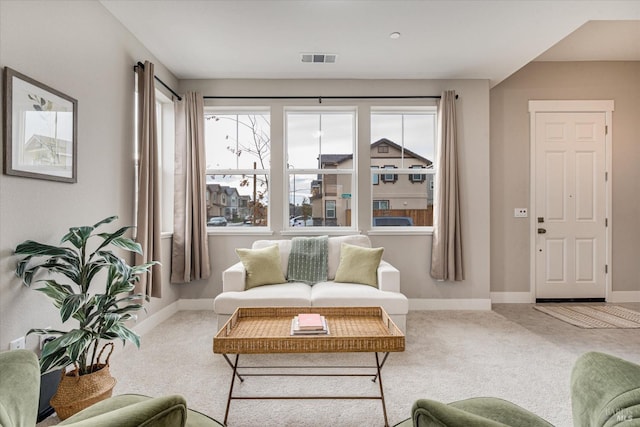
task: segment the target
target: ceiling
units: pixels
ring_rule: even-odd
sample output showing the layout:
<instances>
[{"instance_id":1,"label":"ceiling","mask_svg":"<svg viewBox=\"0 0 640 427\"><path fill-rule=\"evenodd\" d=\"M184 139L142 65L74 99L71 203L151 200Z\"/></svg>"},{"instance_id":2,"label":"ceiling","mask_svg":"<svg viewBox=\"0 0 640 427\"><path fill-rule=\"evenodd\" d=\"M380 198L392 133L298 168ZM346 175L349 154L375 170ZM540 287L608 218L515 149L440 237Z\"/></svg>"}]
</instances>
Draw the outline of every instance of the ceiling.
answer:
<instances>
[{"instance_id":1,"label":"ceiling","mask_svg":"<svg viewBox=\"0 0 640 427\"><path fill-rule=\"evenodd\" d=\"M179 79L249 78L434 79L487 79L495 85L532 60L640 60L640 0L548 0L178 0L151 1L143 0L101 0L102 4L149 49L151 53ZM338 55L334 64L302 63L301 53L329 53ZM400 38L389 38L392 32L400 32Z\"/></svg>"}]
</instances>

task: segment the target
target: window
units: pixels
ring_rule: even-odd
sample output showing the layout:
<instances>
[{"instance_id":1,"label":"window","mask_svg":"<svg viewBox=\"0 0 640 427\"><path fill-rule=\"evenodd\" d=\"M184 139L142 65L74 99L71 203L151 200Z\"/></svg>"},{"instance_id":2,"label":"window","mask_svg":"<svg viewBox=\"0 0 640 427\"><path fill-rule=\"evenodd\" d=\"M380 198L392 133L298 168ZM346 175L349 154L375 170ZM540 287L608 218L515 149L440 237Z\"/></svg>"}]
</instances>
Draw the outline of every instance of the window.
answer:
<instances>
[{"instance_id":1,"label":"window","mask_svg":"<svg viewBox=\"0 0 640 427\"><path fill-rule=\"evenodd\" d=\"M373 203L373 210L386 210L390 209L389 204L389 200L374 200Z\"/></svg>"},{"instance_id":2,"label":"window","mask_svg":"<svg viewBox=\"0 0 640 427\"><path fill-rule=\"evenodd\" d=\"M174 177L174 110L173 101L165 95L159 90L155 89L156 103L156 122L157 140L159 151L159 167L161 171L160 181L161 193L160 197L161 211L161 232L172 232L173 228ZM137 218L138 194L139 152L138 129L138 95L136 90L134 98L134 133L135 137L134 148L134 175L136 178L134 182L134 218Z\"/></svg>"},{"instance_id":3,"label":"window","mask_svg":"<svg viewBox=\"0 0 640 427\"><path fill-rule=\"evenodd\" d=\"M373 227L398 225L417 226L433 226L433 204L435 164L436 107L371 107L371 139L370 162L372 178L372 219L383 215L389 218L401 218L403 221L379 220L372 220ZM379 169L394 169L393 174L387 173L381 174L381 179L384 184L391 183L395 185L378 185L374 170ZM383 213L383 206L386 201L386 208ZM420 169L420 173L416 173L415 169Z\"/></svg>"},{"instance_id":4,"label":"window","mask_svg":"<svg viewBox=\"0 0 640 427\"><path fill-rule=\"evenodd\" d=\"M421 183L425 181L426 179L426 175L420 174L410 174L409 176L409 180L414 183ZM409 168L414 169L423 169L426 167L422 165L413 165Z\"/></svg>"},{"instance_id":5,"label":"window","mask_svg":"<svg viewBox=\"0 0 640 427\"><path fill-rule=\"evenodd\" d=\"M327 200L325 203L325 218L330 219L335 219L336 217L336 201L334 200Z\"/></svg>"},{"instance_id":6,"label":"window","mask_svg":"<svg viewBox=\"0 0 640 427\"><path fill-rule=\"evenodd\" d=\"M397 175L395 174L390 174L386 173L382 175L382 178L383 182L388 183L394 183L397 179ZM387 169L395 169L396 167L392 165L386 165L382 168Z\"/></svg>"},{"instance_id":7,"label":"window","mask_svg":"<svg viewBox=\"0 0 640 427\"><path fill-rule=\"evenodd\" d=\"M268 111L260 109L237 110L206 108L205 113L205 135L207 176L206 181L208 195L207 212L207 220L216 217L225 217L227 227L240 226L267 226L269 218L270 150L270 115Z\"/></svg>"},{"instance_id":8,"label":"window","mask_svg":"<svg viewBox=\"0 0 640 427\"><path fill-rule=\"evenodd\" d=\"M381 176L377 173L373 173L375 174L372 174L372 185L379 185L379 176ZM379 166L371 166L371 169L379 169Z\"/></svg>"},{"instance_id":9,"label":"window","mask_svg":"<svg viewBox=\"0 0 640 427\"><path fill-rule=\"evenodd\" d=\"M290 227L302 224L308 227L350 227L354 217L351 203L356 187L354 183L355 169L354 162L356 110L352 108L346 109L335 108L309 109L285 109L285 122L286 158L285 181L287 185L287 211L289 219L301 217L306 220L292 224L290 220L285 222Z\"/></svg>"}]
</instances>

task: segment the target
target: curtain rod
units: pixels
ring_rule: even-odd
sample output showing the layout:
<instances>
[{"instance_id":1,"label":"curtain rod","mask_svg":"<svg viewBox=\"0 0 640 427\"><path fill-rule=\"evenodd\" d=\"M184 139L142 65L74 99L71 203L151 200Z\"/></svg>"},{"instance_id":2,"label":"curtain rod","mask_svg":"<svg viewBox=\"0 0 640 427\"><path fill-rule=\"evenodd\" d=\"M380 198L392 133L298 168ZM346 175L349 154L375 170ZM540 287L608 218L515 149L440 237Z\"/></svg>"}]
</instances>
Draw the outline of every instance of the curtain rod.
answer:
<instances>
[{"instance_id":1,"label":"curtain rod","mask_svg":"<svg viewBox=\"0 0 640 427\"><path fill-rule=\"evenodd\" d=\"M178 100L182 100L182 97L179 95L170 87L154 74L154 79L164 86L167 90L171 92L173 96L175 96ZM138 62L133 68L134 68L134 72L137 70L135 69L139 67L144 70L144 65L142 62Z\"/></svg>"},{"instance_id":2,"label":"curtain rod","mask_svg":"<svg viewBox=\"0 0 640 427\"><path fill-rule=\"evenodd\" d=\"M388 96L383 96L203 96L204 99L317 99L320 104L323 99L331 99L335 100L346 99L439 99L442 97L438 95L408 95ZM458 95L456 94L455 98L458 99Z\"/></svg>"},{"instance_id":3,"label":"curtain rod","mask_svg":"<svg viewBox=\"0 0 640 427\"><path fill-rule=\"evenodd\" d=\"M442 97L438 95L402 95L398 96L203 96L204 99L260 99L264 100L269 99L317 99L320 104L323 99L331 99L335 100L344 99L439 99ZM170 87L154 74L154 78L175 96L179 101L183 98L179 95ZM134 67L134 72L138 66L144 69L144 65L142 62L138 62ZM458 99L458 94L456 94L455 99Z\"/></svg>"}]
</instances>

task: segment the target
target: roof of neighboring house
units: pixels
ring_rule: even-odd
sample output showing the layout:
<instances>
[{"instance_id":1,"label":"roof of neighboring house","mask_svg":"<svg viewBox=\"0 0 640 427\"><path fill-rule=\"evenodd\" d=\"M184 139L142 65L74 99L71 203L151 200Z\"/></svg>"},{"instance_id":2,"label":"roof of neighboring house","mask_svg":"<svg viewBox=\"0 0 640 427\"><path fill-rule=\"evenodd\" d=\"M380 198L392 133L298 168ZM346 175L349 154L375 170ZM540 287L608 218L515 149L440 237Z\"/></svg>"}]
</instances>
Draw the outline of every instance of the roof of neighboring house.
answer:
<instances>
[{"instance_id":1,"label":"roof of neighboring house","mask_svg":"<svg viewBox=\"0 0 640 427\"><path fill-rule=\"evenodd\" d=\"M328 164L334 164L336 165L341 163L347 160L353 159L353 154L322 154L320 157L320 163L321 165Z\"/></svg>"},{"instance_id":2,"label":"roof of neighboring house","mask_svg":"<svg viewBox=\"0 0 640 427\"><path fill-rule=\"evenodd\" d=\"M428 165L432 165L432 161L406 148L404 148L398 144L386 138L381 138L381 139L371 144L371 148L374 148L384 144L384 145L388 145L400 151L404 151L405 157L412 157L424 162Z\"/></svg>"},{"instance_id":3,"label":"roof of neighboring house","mask_svg":"<svg viewBox=\"0 0 640 427\"><path fill-rule=\"evenodd\" d=\"M432 161L406 148L404 148L398 144L386 138L381 138L381 139L371 144L371 149L383 145L388 145L400 151L404 151L405 158L407 157L414 158L423 162L428 166L432 164ZM353 159L353 154L322 154L320 157L320 165L331 164L337 165L347 160Z\"/></svg>"},{"instance_id":4,"label":"roof of neighboring house","mask_svg":"<svg viewBox=\"0 0 640 427\"><path fill-rule=\"evenodd\" d=\"M223 192L227 194L227 195L231 195L234 193L239 194L237 188L233 187L225 186L215 183L213 184L209 183L211 184L207 184L207 188L208 188L210 192L223 193Z\"/></svg>"}]
</instances>

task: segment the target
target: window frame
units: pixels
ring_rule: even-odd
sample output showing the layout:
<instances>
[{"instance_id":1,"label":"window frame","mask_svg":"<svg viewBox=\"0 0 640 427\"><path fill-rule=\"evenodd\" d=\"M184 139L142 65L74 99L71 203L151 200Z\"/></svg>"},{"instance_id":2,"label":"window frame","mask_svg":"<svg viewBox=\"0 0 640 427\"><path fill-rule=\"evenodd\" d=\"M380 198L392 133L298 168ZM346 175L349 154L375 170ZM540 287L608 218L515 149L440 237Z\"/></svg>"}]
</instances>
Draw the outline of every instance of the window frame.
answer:
<instances>
[{"instance_id":1,"label":"window frame","mask_svg":"<svg viewBox=\"0 0 640 427\"><path fill-rule=\"evenodd\" d=\"M427 200L431 199L431 206L435 206L435 188L436 162L438 157L437 128L437 105L387 106L376 106L372 105L370 108L370 115L381 114L398 114L402 115L419 114L433 115L434 126L433 131L433 159L426 158L431 161L431 165L423 168L420 175L424 179L419 182L424 183L427 179L426 175L433 175L426 192ZM373 201L377 200L374 195L374 187L373 183L375 171L374 165L370 165L371 183L370 190L372 203L370 205L370 209L371 227L369 233L371 235L385 235L389 234L398 235L413 235L417 232L429 235L433 234L433 225L419 226L418 225L402 227L386 226L373 226ZM401 175L407 175L409 180L415 175L415 168L404 164L408 159L403 157L400 162L401 167L394 166L395 181ZM404 152L404 141L401 144L403 154ZM371 132L372 126L370 123L369 130Z\"/></svg>"},{"instance_id":2,"label":"window frame","mask_svg":"<svg viewBox=\"0 0 640 427\"><path fill-rule=\"evenodd\" d=\"M271 234L272 214L271 194L274 190L272 184L272 168L271 166L273 151L270 143L268 156L269 161L264 164L264 169L230 168L207 168L205 176L214 175L251 176L256 175L265 176L268 181L267 198L268 202L265 205L267 219L267 223L263 226L255 226L247 227L241 226L233 227L215 227L207 226L207 234ZM238 116L247 115L267 115L269 122L269 134L270 142L273 140L272 127L272 106L267 105L257 106L235 106L231 105L219 106L204 105L204 119L206 124L206 117L209 115L234 115ZM227 205L227 199L231 199L233 196L227 197L227 194L220 194L219 203L226 206L225 212L234 208ZM234 187L241 200L243 195ZM207 143L206 126L205 127L205 147ZM218 202L217 195L214 194L214 203Z\"/></svg>"},{"instance_id":3,"label":"window frame","mask_svg":"<svg viewBox=\"0 0 640 427\"><path fill-rule=\"evenodd\" d=\"M320 107L302 106L284 106L283 111L284 126L283 133L283 185L284 191L283 196L283 226L282 230L284 234L294 231L298 234L304 232L317 234L319 232L328 234L352 232L357 230L357 203L351 200L358 200L357 191L358 110L357 106L324 106ZM290 114L304 114L315 115L344 114L345 112L351 115L353 133L351 137L352 141L352 167L331 169L325 168L306 168L297 168L289 162L288 154L289 150L289 138L288 131ZM347 210L351 210L351 226L342 225L338 226L327 225L307 227L294 227L290 225L290 195L292 190L290 186L291 178L297 175L345 175L350 176L349 182L350 188L349 198L340 197L344 194L337 194L328 199L322 196L322 211L325 219L334 220L338 219L338 206L337 199L343 199ZM335 203L333 217L326 217L327 209L325 204L330 201ZM326 182L323 176L321 190L325 192L324 182Z\"/></svg>"}]
</instances>

